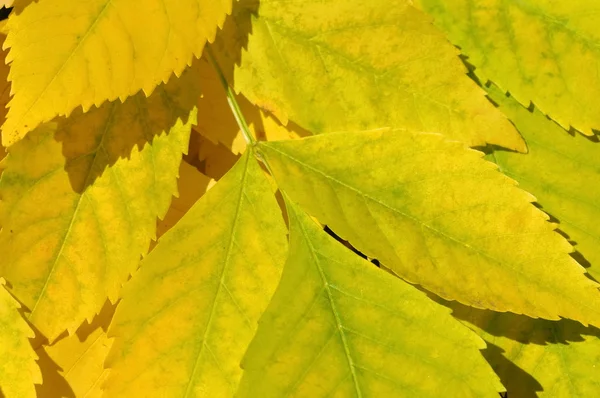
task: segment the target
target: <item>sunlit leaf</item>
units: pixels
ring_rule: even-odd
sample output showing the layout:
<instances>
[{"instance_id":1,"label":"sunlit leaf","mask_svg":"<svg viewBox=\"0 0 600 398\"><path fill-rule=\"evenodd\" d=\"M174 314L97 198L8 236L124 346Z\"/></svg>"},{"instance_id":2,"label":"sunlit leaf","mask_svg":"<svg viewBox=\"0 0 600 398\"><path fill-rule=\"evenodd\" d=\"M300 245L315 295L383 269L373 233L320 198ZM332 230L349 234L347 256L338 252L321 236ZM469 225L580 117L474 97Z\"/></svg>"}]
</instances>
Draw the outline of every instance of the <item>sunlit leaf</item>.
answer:
<instances>
[{"instance_id":1,"label":"sunlit leaf","mask_svg":"<svg viewBox=\"0 0 600 398\"><path fill-rule=\"evenodd\" d=\"M12 147L3 164L4 171L0 180L2 199L0 206L0 250L3 254L0 272L12 286L10 291L28 307L30 321L52 342L65 328L72 332L86 319L91 319L99 310L107 297L114 303L122 284L137 267L141 255L147 252L151 238L155 236L156 217L164 217L176 189L177 177L182 154L187 148L192 123L196 122L194 79L189 80L188 75L158 88L155 95L147 99L141 93L122 104L118 102L107 103L84 114L77 110L70 118L45 124Z\"/></svg>"},{"instance_id":2,"label":"sunlit leaf","mask_svg":"<svg viewBox=\"0 0 600 398\"><path fill-rule=\"evenodd\" d=\"M497 397L497 391L504 390L497 377L486 365L478 350L485 347L473 333L451 318L447 311L410 285L390 275L355 255L331 238L299 209L287 202L290 221L290 252L280 284L265 314L261 319L257 333L243 361L244 373L238 397L386 397L412 396L417 397L439 397L441 392L450 397Z\"/></svg>"},{"instance_id":3,"label":"sunlit leaf","mask_svg":"<svg viewBox=\"0 0 600 398\"><path fill-rule=\"evenodd\" d=\"M596 221L600 219L600 184L600 144L579 135L572 136L536 109L532 112L522 107L513 99L502 94L500 90L493 85L488 88L490 96L513 121L526 140L529 148L529 153L525 155L504 151L496 151L488 158L500 166L501 171L518 181L520 186L535 195L542 208L560 221L559 228L569 236L576 244L575 248L591 263L590 274L600 281L600 224Z\"/></svg>"},{"instance_id":4,"label":"sunlit leaf","mask_svg":"<svg viewBox=\"0 0 600 398\"><path fill-rule=\"evenodd\" d=\"M256 11L257 1L242 0L225 26L221 38L214 41L221 63L236 90L241 92L253 103L271 112L285 124L289 119L314 133L385 127L399 127L442 133L471 145L496 144L521 151L526 150L523 141L510 123L485 97L483 91L467 78L465 68L457 57L458 52L430 22L429 18L409 4L408 0L391 1L385 0L306 0L261 0ZM233 72L228 71L236 61L240 63ZM245 43L244 32L250 32Z\"/></svg>"},{"instance_id":5,"label":"sunlit leaf","mask_svg":"<svg viewBox=\"0 0 600 398\"><path fill-rule=\"evenodd\" d=\"M270 187L252 152L248 150L231 171L192 207L176 226L165 234L126 287L109 333L116 339L106 364L111 370L104 394L109 397L153 396L160 397L229 397L235 392L242 372L239 363L256 329L257 320L265 309L279 279L286 251L285 228L281 214Z\"/></svg>"},{"instance_id":6,"label":"sunlit leaf","mask_svg":"<svg viewBox=\"0 0 600 398\"><path fill-rule=\"evenodd\" d=\"M107 303L91 323L84 323L73 335L67 336L50 346L43 346L38 349L44 382L38 392L38 398L51 398L59 396L67 396L93 398L100 398L102 394L102 386L110 370L104 368L104 362L112 344L112 340L107 337L106 332L113 316L115 307ZM49 374L52 367L57 367L58 375Z\"/></svg>"},{"instance_id":7,"label":"sunlit leaf","mask_svg":"<svg viewBox=\"0 0 600 398\"><path fill-rule=\"evenodd\" d=\"M488 347L484 352L485 357L500 377L508 391L508 397L581 398L586 398L600 396L600 379L598 378L600 362L600 330L590 327L586 328L575 322L567 320L555 321L537 320L517 315L476 309L452 303L453 315L463 320L486 340Z\"/></svg>"},{"instance_id":8,"label":"sunlit leaf","mask_svg":"<svg viewBox=\"0 0 600 398\"><path fill-rule=\"evenodd\" d=\"M8 59L11 63L10 79L14 96L10 103L8 118L2 129L4 145L11 145L42 122L49 121L56 115L68 115L80 104L86 112L93 105L99 106L106 100L125 99L142 89L148 96L160 82L166 82L174 72L178 77L195 56L199 58L207 41L212 41L217 30L231 9L231 0L45 0L30 4L20 13L11 16L7 28L9 33L4 48L11 47Z\"/></svg>"},{"instance_id":9,"label":"sunlit leaf","mask_svg":"<svg viewBox=\"0 0 600 398\"><path fill-rule=\"evenodd\" d=\"M515 182L498 172L495 165L482 159L482 153L464 148L462 144L445 140L440 135L391 130L320 135L291 141L259 143L259 147L266 156L279 186L322 222L365 254L378 259L387 267L410 282L419 284L444 298L477 307L518 313L555 320L561 316L600 326L600 294L597 284L584 276L584 269L568 254L573 248L563 237L554 231L555 225L547 222L548 216L531 204L533 197L515 186Z\"/></svg>"},{"instance_id":10,"label":"sunlit leaf","mask_svg":"<svg viewBox=\"0 0 600 398\"><path fill-rule=\"evenodd\" d=\"M41 384L42 380L40 371L36 363L37 356L30 344L28 339L34 337L34 333L19 312L21 305L5 290L5 280L0 277L0 394L7 398L36 398L34 383Z\"/></svg>"},{"instance_id":11,"label":"sunlit leaf","mask_svg":"<svg viewBox=\"0 0 600 398\"><path fill-rule=\"evenodd\" d=\"M566 129L572 126L587 135L592 135L592 129L600 129L600 75L597 71L600 67L600 4L595 0L560 1L552 0L505 1L491 0L414 0L426 11L435 17L435 22L468 57L468 62L476 66L475 73L483 81L491 80L504 90L509 92L522 104L527 107L532 102L544 113L549 115Z\"/></svg>"}]
</instances>

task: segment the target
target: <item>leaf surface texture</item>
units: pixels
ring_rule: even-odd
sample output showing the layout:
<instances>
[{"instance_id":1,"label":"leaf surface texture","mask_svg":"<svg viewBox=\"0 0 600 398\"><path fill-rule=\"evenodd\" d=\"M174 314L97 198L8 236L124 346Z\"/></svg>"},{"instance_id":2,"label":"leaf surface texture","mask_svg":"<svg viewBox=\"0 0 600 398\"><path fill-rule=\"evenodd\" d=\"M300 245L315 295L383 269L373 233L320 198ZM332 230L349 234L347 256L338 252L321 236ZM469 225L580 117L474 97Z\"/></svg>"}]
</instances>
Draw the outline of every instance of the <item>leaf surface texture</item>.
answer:
<instances>
[{"instance_id":1,"label":"leaf surface texture","mask_svg":"<svg viewBox=\"0 0 600 398\"><path fill-rule=\"evenodd\" d=\"M457 57L457 50L451 46L423 13L410 5L408 1L371 0L367 2L356 0L341 1L335 0L261 0L257 10L255 1L241 1L233 13L234 17L224 28L222 36L214 42L223 65L241 64L232 71L231 81L236 90L243 93L251 102L271 112L285 124L289 119L313 133L319 133L385 127L405 127L423 131L439 132L472 145L496 144L521 151L526 149L521 138L507 119L490 104L476 85L465 76L466 70Z\"/></svg>"},{"instance_id":2,"label":"leaf surface texture","mask_svg":"<svg viewBox=\"0 0 600 398\"><path fill-rule=\"evenodd\" d=\"M530 153L520 156L511 152L497 150L488 158L499 165L502 172L518 181L520 186L535 195L544 210L559 220L559 228L568 235L570 240L576 242L575 247L592 266L587 271L600 281L600 225L597 221L600 217L600 144L579 135L572 136L536 109L532 112L520 106L516 100L506 96L496 87L492 85L488 89L490 97L500 105L502 111L510 117L526 140Z\"/></svg>"},{"instance_id":3,"label":"leaf surface texture","mask_svg":"<svg viewBox=\"0 0 600 398\"><path fill-rule=\"evenodd\" d=\"M356 256L329 236L301 210L288 202L287 207L290 220L290 252L279 287L260 322L258 331L243 361L244 374L237 397L394 397L399 396L438 397L441 390L449 396L474 397L494 397L504 389L477 350L484 347L472 332L454 320L445 309L428 299L423 293Z\"/></svg>"},{"instance_id":4,"label":"leaf surface texture","mask_svg":"<svg viewBox=\"0 0 600 398\"><path fill-rule=\"evenodd\" d=\"M407 281L419 284L442 297L476 307L519 313L550 319L561 316L587 323L600 324L600 294L595 283L584 276L584 269L568 254L574 249L563 237L554 231L555 225L547 222L548 216L532 205L533 196L515 187L516 183L497 171L495 165L482 159L483 153L465 148L462 143L446 141L441 135L385 129L372 131L321 135L298 140L260 143L279 186L313 215L366 255L377 259Z\"/></svg>"},{"instance_id":5,"label":"leaf surface texture","mask_svg":"<svg viewBox=\"0 0 600 398\"><path fill-rule=\"evenodd\" d=\"M488 349L484 351L484 355L504 383L508 391L508 396L523 397L536 396L542 398L584 398L600 396L600 382L598 376L598 363L600 363L600 342L598 329L591 327L586 328L579 324L570 320L550 321L535 319L508 313L498 313L491 311L479 310L453 303L453 315L462 320L488 342Z\"/></svg>"},{"instance_id":6,"label":"leaf surface texture","mask_svg":"<svg viewBox=\"0 0 600 398\"><path fill-rule=\"evenodd\" d=\"M106 298L116 302L122 284L137 267L141 255L147 252L151 238L155 237L156 217L164 217L176 190L177 176L183 152L187 149L192 123L196 123L195 92L193 81L183 77L159 88L155 96L146 99L141 93L123 103L107 103L84 114L78 111L69 118L45 124L12 147L3 164L5 169L0 180L0 191L3 199L0 206L0 251L4 254L0 272L12 285L12 293L30 309L29 319L52 342L65 328L72 332L86 319L91 319L100 309Z\"/></svg>"},{"instance_id":7,"label":"leaf surface texture","mask_svg":"<svg viewBox=\"0 0 600 398\"><path fill-rule=\"evenodd\" d=\"M5 288L5 280L0 277L0 359L0 394L7 398L36 398L34 383L41 384L42 380L40 371L36 363L37 357L28 340L36 335L19 313L20 305L8 292Z\"/></svg>"},{"instance_id":8,"label":"leaf surface texture","mask_svg":"<svg viewBox=\"0 0 600 398\"><path fill-rule=\"evenodd\" d=\"M598 71L600 67L600 4L594 0L561 1L549 0L508 1L502 0L415 0L416 3L435 18L436 25L446 32L453 43L461 48L470 63L476 67L475 74L483 81L491 80L506 92L510 92L520 103L527 107L532 102L567 130L572 126L587 135L592 135L592 129L600 129L600 75Z\"/></svg>"},{"instance_id":9,"label":"leaf surface texture","mask_svg":"<svg viewBox=\"0 0 600 398\"><path fill-rule=\"evenodd\" d=\"M106 364L111 370L106 386L106 395L111 397L152 396L205 397L232 396L237 388L242 371L239 365L247 346L255 332L258 319L266 307L277 285L286 254L285 227L280 210L265 175L249 150L231 170L192 207L179 223L162 237L156 247L143 262L139 271L124 289L123 299L118 308L108 336L115 336L115 342Z\"/></svg>"},{"instance_id":10,"label":"leaf surface texture","mask_svg":"<svg viewBox=\"0 0 600 398\"><path fill-rule=\"evenodd\" d=\"M200 57L206 41L212 41L217 30L231 9L231 0L90 0L82 1L60 0L44 0L30 5L9 19L8 29L9 35L3 47L11 47L7 61L11 62L10 79L14 96L9 105L8 119L3 128L3 144L8 145L20 139L41 122L49 121L56 115L68 115L80 104L86 112L92 105L100 106L105 100L125 99L142 89L148 96L160 82L166 82L174 72L178 77L187 65L191 64L193 56Z\"/></svg>"}]
</instances>

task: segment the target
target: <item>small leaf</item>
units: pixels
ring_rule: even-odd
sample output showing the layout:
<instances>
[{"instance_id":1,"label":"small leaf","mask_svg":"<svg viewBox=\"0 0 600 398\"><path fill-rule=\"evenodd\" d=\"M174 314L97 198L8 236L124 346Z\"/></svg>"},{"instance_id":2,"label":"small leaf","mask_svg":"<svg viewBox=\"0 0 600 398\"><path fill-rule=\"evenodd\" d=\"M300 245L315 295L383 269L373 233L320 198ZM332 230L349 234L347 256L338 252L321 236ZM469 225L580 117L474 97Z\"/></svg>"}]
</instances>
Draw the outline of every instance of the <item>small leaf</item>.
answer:
<instances>
[{"instance_id":1,"label":"small leaf","mask_svg":"<svg viewBox=\"0 0 600 398\"><path fill-rule=\"evenodd\" d=\"M279 186L322 222L369 257L374 257L407 281L419 284L442 297L476 307L520 313L554 320L561 316L600 326L600 295L597 284L584 276L584 269L567 254L574 249L563 237L554 231L555 225L547 222L548 216L531 204L533 196L515 187L516 183L497 171L495 165L482 159L482 153L464 148L462 144L445 140L440 135L401 131L380 130L364 132L329 134L294 140L258 144L267 158Z\"/></svg>"},{"instance_id":2,"label":"small leaf","mask_svg":"<svg viewBox=\"0 0 600 398\"><path fill-rule=\"evenodd\" d=\"M36 363L37 357L28 340L36 335L19 313L20 304L5 290L5 280L0 277L0 394L7 398L36 398L34 384L42 384L41 372Z\"/></svg>"},{"instance_id":3,"label":"small leaf","mask_svg":"<svg viewBox=\"0 0 600 398\"><path fill-rule=\"evenodd\" d=\"M106 384L106 397L154 396L159 397L172 396L229 397L235 392L242 372L239 365L248 344L253 337L258 319L266 307L279 279L286 251L285 223L265 176L249 149L238 162L180 221L177 225L164 235L126 287L109 333L116 340L105 365L112 370Z\"/></svg>"},{"instance_id":4,"label":"small leaf","mask_svg":"<svg viewBox=\"0 0 600 398\"><path fill-rule=\"evenodd\" d=\"M600 129L600 80L598 72L600 65L600 17L597 0L558 1L546 0L522 1L470 0L416 0L422 9L434 16L436 24L447 33L451 41L461 49L475 67L475 74L484 82L491 80L505 92L509 92L526 107L533 103L567 130L572 126L587 135L593 135L592 129Z\"/></svg>"},{"instance_id":5,"label":"small leaf","mask_svg":"<svg viewBox=\"0 0 600 398\"><path fill-rule=\"evenodd\" d=\"M257 11L255 0L239 2L214 46L232 85L253 103L271 112L286 125L289 119L313 133L318 133L387 127L400 127L441 133L472 145L496 144L520 151L526 151L524 142L510 123L485 97L483 91L466 76L466 69L458 57L458 52L431 23L427 16L410 5L410 1L365 0L261 0Z\"/></svg>"},{"instance_id":6,"label":"small leaf","mask_svg":"<svg viewBox=\"0 0 600 398\"><path fill-rule=\"evenodd\" d=\"M439 397L441 392L450 397L497 397L497 391L505 391L497 378L477 351L485 346L472 332L451 318L448 312L416 289L356 256L328 236L305 214L288 201L287 206L290 219L290 252L280 284L267 310L260 321L258 331L243 361L245 371L237 397L281 397L288 396L311 397Z\"/></svg>"},{"instance_id":7,"label":"small leaf","mask_svg":"<svg viewBox=\"0 0 600 398\"><path fill-rule=\"evenodd\" d=\"M30 309L29 319L51 342L66 329L71 333L86 319L91 319L100 309L107 297L115 303L122 284L139 264L140 256L148 251L150 241L155 235L156 217L164 217L176 189L177 175L183 152L187 149L192 124L196 122L195 102L198 91L190 72L183 77L158 88L156 95L146 99L142 93L124 102L107 103L84 114L78 111L69 118L43 125L11 148L8 157L3 161L4 171L0 180L0 191L3 199L0 203L0 252L4 253L0 268L0 272L12 286L11 292Z\"/></svg>"},{"instance_id":8,"label":"small leaf","mask_svg":"<svg viewBox=\"0 0 600 398\"><path fill-rule=\"evenodd\" d=\"M21 12L10 17L7 29L9 33L3 48L11 47L7 61L11 62L10 79L14 96L9 105L8 118L2 129L4 145L8 146L22 138L27 132L58 115L68 116L80 104L86 112L92 105L99 106L106 100L125 99L142 89L149 96L157 85L168 80L174 72L178 77L187 65L191 64L193 56L200 57L207 41L212 41L217 30L231 9L232 0L92 0L81 1L62 0L45 0L30 5Z\"/></svg>"}]
</instances>

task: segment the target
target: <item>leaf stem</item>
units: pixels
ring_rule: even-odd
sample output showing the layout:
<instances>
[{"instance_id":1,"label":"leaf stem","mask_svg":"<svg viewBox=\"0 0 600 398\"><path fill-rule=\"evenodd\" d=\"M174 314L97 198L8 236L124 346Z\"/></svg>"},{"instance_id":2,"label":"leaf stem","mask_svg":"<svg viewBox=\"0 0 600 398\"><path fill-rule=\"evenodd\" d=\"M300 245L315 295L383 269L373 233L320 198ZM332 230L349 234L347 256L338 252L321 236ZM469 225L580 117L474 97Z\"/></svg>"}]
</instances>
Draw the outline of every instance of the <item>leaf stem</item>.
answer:
<instances>
[{"instance_id":1,"label":"leaf stem","mask_svg":"<svg viewBox=\"0 0 600 398\"><path fill-rule=\"evenodd\" d=\"M249 146L253 146L257 143L250 131L247 123L235 98L235 93L229 85L212 51L210 44L207 44L207 53L208 59L216 71L223 87L226 91L227 101L235 119L246 141Z\"/></svg>"}]
</instances>

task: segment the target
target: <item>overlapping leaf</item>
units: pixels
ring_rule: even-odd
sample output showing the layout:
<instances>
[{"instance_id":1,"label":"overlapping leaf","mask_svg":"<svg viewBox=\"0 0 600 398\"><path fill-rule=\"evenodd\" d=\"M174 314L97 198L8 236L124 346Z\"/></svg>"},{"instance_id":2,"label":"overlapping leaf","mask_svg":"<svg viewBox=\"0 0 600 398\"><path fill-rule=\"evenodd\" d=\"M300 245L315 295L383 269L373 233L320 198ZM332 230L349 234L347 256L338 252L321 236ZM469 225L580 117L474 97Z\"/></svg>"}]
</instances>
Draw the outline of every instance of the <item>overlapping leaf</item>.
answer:
<instances>
[{"instance_id":1,"label":"overlapping leaf","mask_svg":"<svg viewBox=\"0 0 600 398\"><path fill-rule=\"evenodd\" d=\"M178 181L178 190L177 197L173 199L168 211L163 220L157 221L157 238L159 238L168 230L174 226L203 194L205 194L208 190L216 181L200 173L197 169L186 162L181 162Z\"/></svg>"},{"instance_id":2,"label":"overlapping leaf","mask_svg":"<svg viewBox=\"0 0 600 398\"><path fill-rule=\"evenodd\" d=\"M600 363L600 331L596 328L585 328L579 324L569 320L553 321L537 320L517 315L476 309L452 303L454 310L453 315L463 320L482 336L488 343L488 349L484 351L484 355L501 379L508 391L508 397L581 398L586 398L600 396L600 384L598 364Z\"/></svg>"},{"instance_id":3,"label":"overlapping leaf","mask_svg":"<svg viewBox=\"0 0 600 398\"><path fill-rule=\"evenodd\" d=\"M34 383L41 384L42 380L40 371L35 361L37 357L28 339L34 337L34 333L19 313L20 305L5 289L5 281L0 277L0 359L0 394L7 398L36 398Z\"/></svg>"},{"instance_id":4,"label":"overlapping leaf","mask_svg":"<svg viewBox=\"0 0 600 398\"><path fill-rule=\"evenodd\" d=\"M375 128L384 126L413 128L420 131L439 132L472 145L492 143L521 151L525 150L524 143L512 125L485 98L482 91L465 76L466 71L457 56L457 50L450 45L424 14L410 5L408 0L395 1L381 0L360 1L318 0L303 1L289 0L261 0L257 12L255 0L241 1L215 44L222 65L228 72L234 62L240 62L230 77L236 90L241 92L253 103L271 112L285 123L290 119L313 133Z\"/></svg>"},{"instance_id":5,"label":"overlapping leaf","mask_svg":"<svg viewBox=\"0 0 600 398\"><path fill-rule=\"evenodd\" d=\"M160 87L152 97L146 99L141 92L124 103L107 103L84 114L78 111L68 119L43 125L13 147L3 164L4 170L0 183L2 198L0 209L0 250L3 254L0 272L12 285L12 291L31 311L29 319L52 342L65 328L72 332L80 325L84 318L91 319L108 297L114 302L122 284L137 266L141 254L146 253L151 239L155 234L156 216L164 217L176 188L177 176L182 154L187 148L192 123L196 122L195 102L199 91L191 72Z\"/></svg>"},{"instance_id":6,"label":"overlapping leaf","mask_svg":"<svg viewBox=\"0 0 600 398\"><path fill-rule=\"evenodd\" d=\"M4 145L8 145L18 140L40 123L50 120L56 115L68 115L80 104L86 111L93 105L99 106L106 100L124 99L143 89L148 96L160 82L166 82L173 73L179 76L185 67L191 64L193 56L200 57L206 41L212 41L217 30L231 9L231 0L89 0L81 2L66 0L45 0L30 5L17 15L11 16L8 27L9 35L3 47L11 47L8 59L11 63L10 79L14 96L10 103L8 118L2 129Z\"/></svg>"},{"instance_id":7,"label":"overlapping leaf","mask_svg":"<svg viewBox=\"0 0 600 398\"><path fill-rule=\"evenodd\" d=\"M246 143L242 133L228 104L222 84L214 67L205 61L200 63L199 74L203 91L203 95L198 104L198 113L200 122L197 129L201 134L216 144L221 143L230 149L235 154L242 153L246 147ZM310 135L310 133L291 123L284 126L274 117L258 107L251 104L243 95L237 94L236 101L245 119L252 134L259 140L275 140L292 139Z\"/></svg>"},{"instance_id":8,"label":"overlapping leaf","mask_svg":"<svg viewBox=\"0 0 600 398\"><path fill-rule=\"evenodd\" d=\"M441 393L453 397L495 397L503 388L478 351L485 346L471 331L451 318L447 311L410 285L393 277L352 253L330 237L297 207L287 202L290 221L290 252L280 284L261 322L242 364L245 370L237 397L271 397L291 396L306 397L439 397Z\"/></svg>"},{"instance_id":9,"label":"overlapping leaf","mask_svg":"<svg viewBox=\"0 0 600 398\"><path fill-rule=\"evenodd\" d=\"M511 1L487 0L415 0L423 9L435 17L436 24L446 32L453 43L459 46L476 68L475 72L484 82L488 79L496 83L502 90L510 92L519 102L527 107L532 102L544 113L549 115L566 129L572 126L590 136L593 129L600 129L600 75L597 71L600 67L600 4L594 0L561 1L545 0Z\"/></svg>"},{"instance_id":10,"label":"overlapping leaf","mask_svg":"<svg viewBox=\"0 0 600 398\"><path fill-rule=\"evenodd\" d=\"M521 106L513 99L502 94L500 90L492 85L488 89L491 98L499 104L501 109L515 124L527 142L529 149L529 154L521 155L505 151L496 151L488 158L500 166L501 171L518 181L520 186L535 195L543 209L561 221L559 226L576 244L575 248L592 264L588 271L600 281L600 224L596 221L600 219L600 144L579 135L572 136L537 110L531 112Z\"/></svg>"},{"instance_id":11,"label":"overlapping leaf","mask_svg":"<svg viewBox=\"0 0 600 398\"><path fill-rule=\"evenodd\" d=\"M550 319L566 317L586 323L600 324L600 293L596 284L584 276L584 269L568 255L573 247L545 220L549 217L530 203L533 197L515 186L515 182L498 172L495 165L482 159L480 152L465 149L461 143L446 141L439 135L390 130L329 134L294 140L258 144L261 150L266 155L279 186L311 213L368 256L377 258L399 275L447 299L454 300L476 307L519 313Z\"/></svg>"},{"instance_id":12,"label":"overlapping leaf","mask_svg":"<svg viewBox=\"0 0 600 398\"><path fill-rule=\"evenodd\" d=\"M247 151L237 164L184 216L178 224L163 236L156 247L142 263L140 270L126 287L109 333L116 338L106 365L111 371L106 386L106 397L152 396L221 397L233 396L242 373L239 363L256 329L257 320L265 309L279 279L286 251L285 228L280 210L266 178L251 151Z\"/></svg>"},{"instance_id":13,"label":"overlapping leaf","mask_svg":"<svg viewBox=\"0 0 600 398\"><path fill-rule=\"evenodd\" d=\"M112 340L108 338L106 333L114 312L115 306L107 303L91 323L84 323L73 335L67 336L50 346L42 346L37 350L40 354L40 362L44 383L38 391L38 398L73 397L100 398L102 394L102 386L110 370L104 369L104 362L112 344Z\"/></svg>"}]
</instances>

